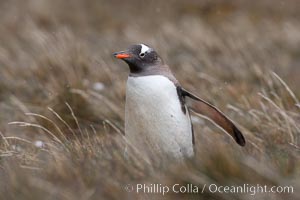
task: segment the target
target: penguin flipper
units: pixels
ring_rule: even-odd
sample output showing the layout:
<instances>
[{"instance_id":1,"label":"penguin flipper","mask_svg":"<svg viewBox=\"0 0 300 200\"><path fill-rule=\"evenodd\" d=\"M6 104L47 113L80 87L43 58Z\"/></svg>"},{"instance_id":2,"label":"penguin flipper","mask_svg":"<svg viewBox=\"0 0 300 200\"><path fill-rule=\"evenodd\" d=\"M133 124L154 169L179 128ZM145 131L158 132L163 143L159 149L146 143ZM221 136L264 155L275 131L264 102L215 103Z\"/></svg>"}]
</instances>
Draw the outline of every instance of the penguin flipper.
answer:
<instances>
[{"instance_id":1,"label":"penguin flipper","mask_svg":"<svg viewBox=\"0 0 300 200\"><path fill-rule=\"evenodd\" d=\"M229 118L217 108L209 103L182 88L181 89L182 95L185 96L189 97L194 100L197 100L188 108L194 113L202 115L205 118L212 122L216 125L222 129L227 133L241 146L245 146L246 142L244 137L242 133L241 132Z\"/></svg>"}]
</instances>

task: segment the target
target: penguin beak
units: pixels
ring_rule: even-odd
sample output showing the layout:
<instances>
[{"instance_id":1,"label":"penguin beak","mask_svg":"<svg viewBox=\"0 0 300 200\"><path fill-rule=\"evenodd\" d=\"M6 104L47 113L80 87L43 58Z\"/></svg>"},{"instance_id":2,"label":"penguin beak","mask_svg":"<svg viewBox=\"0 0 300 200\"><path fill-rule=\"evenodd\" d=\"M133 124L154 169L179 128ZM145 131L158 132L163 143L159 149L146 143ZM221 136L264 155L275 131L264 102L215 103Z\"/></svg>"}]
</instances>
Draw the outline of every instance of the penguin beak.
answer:
<instances>
[{"instance_id":1,"label":"penguin beak","mask_svg":"<svg viewBox=\"0 0 300 200\"><path fill-rule=\"evenodd\" d=\"M121 59L130 58L131 56L128 52L124 51L119 51L121 52L117 52L113 53L113 56L119 59Z\"/></svg>"}]
</instances>

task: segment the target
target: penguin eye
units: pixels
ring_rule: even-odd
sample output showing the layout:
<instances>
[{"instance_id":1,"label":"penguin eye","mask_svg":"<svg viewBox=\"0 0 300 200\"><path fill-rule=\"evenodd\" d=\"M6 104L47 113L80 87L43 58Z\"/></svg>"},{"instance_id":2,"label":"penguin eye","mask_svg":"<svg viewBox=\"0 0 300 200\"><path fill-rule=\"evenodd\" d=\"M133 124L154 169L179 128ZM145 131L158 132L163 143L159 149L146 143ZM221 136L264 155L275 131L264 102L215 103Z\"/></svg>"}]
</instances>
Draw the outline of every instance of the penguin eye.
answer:
<instances>
[{"instance_id":1,"label":"penguin eye","mask_svg":"<svg viewBox=\"0 0 300 200\"><path fill-rule=\"evenodd\" d=\"M145 53L140 53L139 55L142 59L145 55Z\"/></svg>"}]
</instances>

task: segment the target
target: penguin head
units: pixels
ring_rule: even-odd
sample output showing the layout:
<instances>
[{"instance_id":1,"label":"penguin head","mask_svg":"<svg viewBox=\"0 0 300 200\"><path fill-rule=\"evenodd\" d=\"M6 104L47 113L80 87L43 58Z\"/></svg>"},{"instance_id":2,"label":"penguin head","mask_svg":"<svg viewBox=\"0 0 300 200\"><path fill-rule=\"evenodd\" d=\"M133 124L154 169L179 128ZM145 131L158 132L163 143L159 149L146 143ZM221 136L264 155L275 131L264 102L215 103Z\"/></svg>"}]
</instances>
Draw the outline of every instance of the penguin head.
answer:
<instances>
[{"instance_id":1,"label":"penguin head","mask_svg":"<svg viewBox=\"0 0 300 200\"><path fill-rule=\"evenodd\" d=\"M127 50L113 53L113 54L116 58L121 59L126 62L129 66L131 74L132 73L139 73L145 71L149 68L153 66L157 66L163 63L161 59L153 48L151 48L144 44L138 44L136 45L131 45Z\"/></svg>"}]
</instances>

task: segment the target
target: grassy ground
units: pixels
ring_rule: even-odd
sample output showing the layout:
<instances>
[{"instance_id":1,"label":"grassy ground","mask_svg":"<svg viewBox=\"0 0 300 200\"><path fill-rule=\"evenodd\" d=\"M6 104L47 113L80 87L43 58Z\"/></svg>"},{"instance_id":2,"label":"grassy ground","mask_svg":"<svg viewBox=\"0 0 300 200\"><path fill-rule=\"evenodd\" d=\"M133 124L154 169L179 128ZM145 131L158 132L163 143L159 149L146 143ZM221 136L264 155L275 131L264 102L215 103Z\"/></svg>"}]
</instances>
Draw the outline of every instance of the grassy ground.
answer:
<instances>
[{"instance_id":1,"label":"grassy ground","mask_svg":"<svg viewBox=\"0 0 300 200\"><path fill-rule=\"evenodd\" d=\"M22 1L0 1L0 199L180 199L300 199L300 155L300 114L299 91L300 79L300 24L299 5L296 0L276 1L259 1L251 4L245 0L223 1L138 1L88 1L30 0ZM144 162L137 151L126 160L123 155L124 140L123 136L125 85L128 69L125 64L113 59L111 53L125 48L130 44L143 42L153 46L170 66L183 86L216 105L233 119L243 131L247 141L246 148L240 148L233 140L209 123L193 116L195 130L197 154L195 158L183 164L168 164L155 161L150 165ZM278 193L236 194L213 193L206 189L198 194L178 194L170 192L166 196L125 191L127 185L134 186L139 183L144 184L158 183L166 186L193 184L202 188L204 184L233 185L293 186L293 193Z\"/></svg>"}]
</instances>

